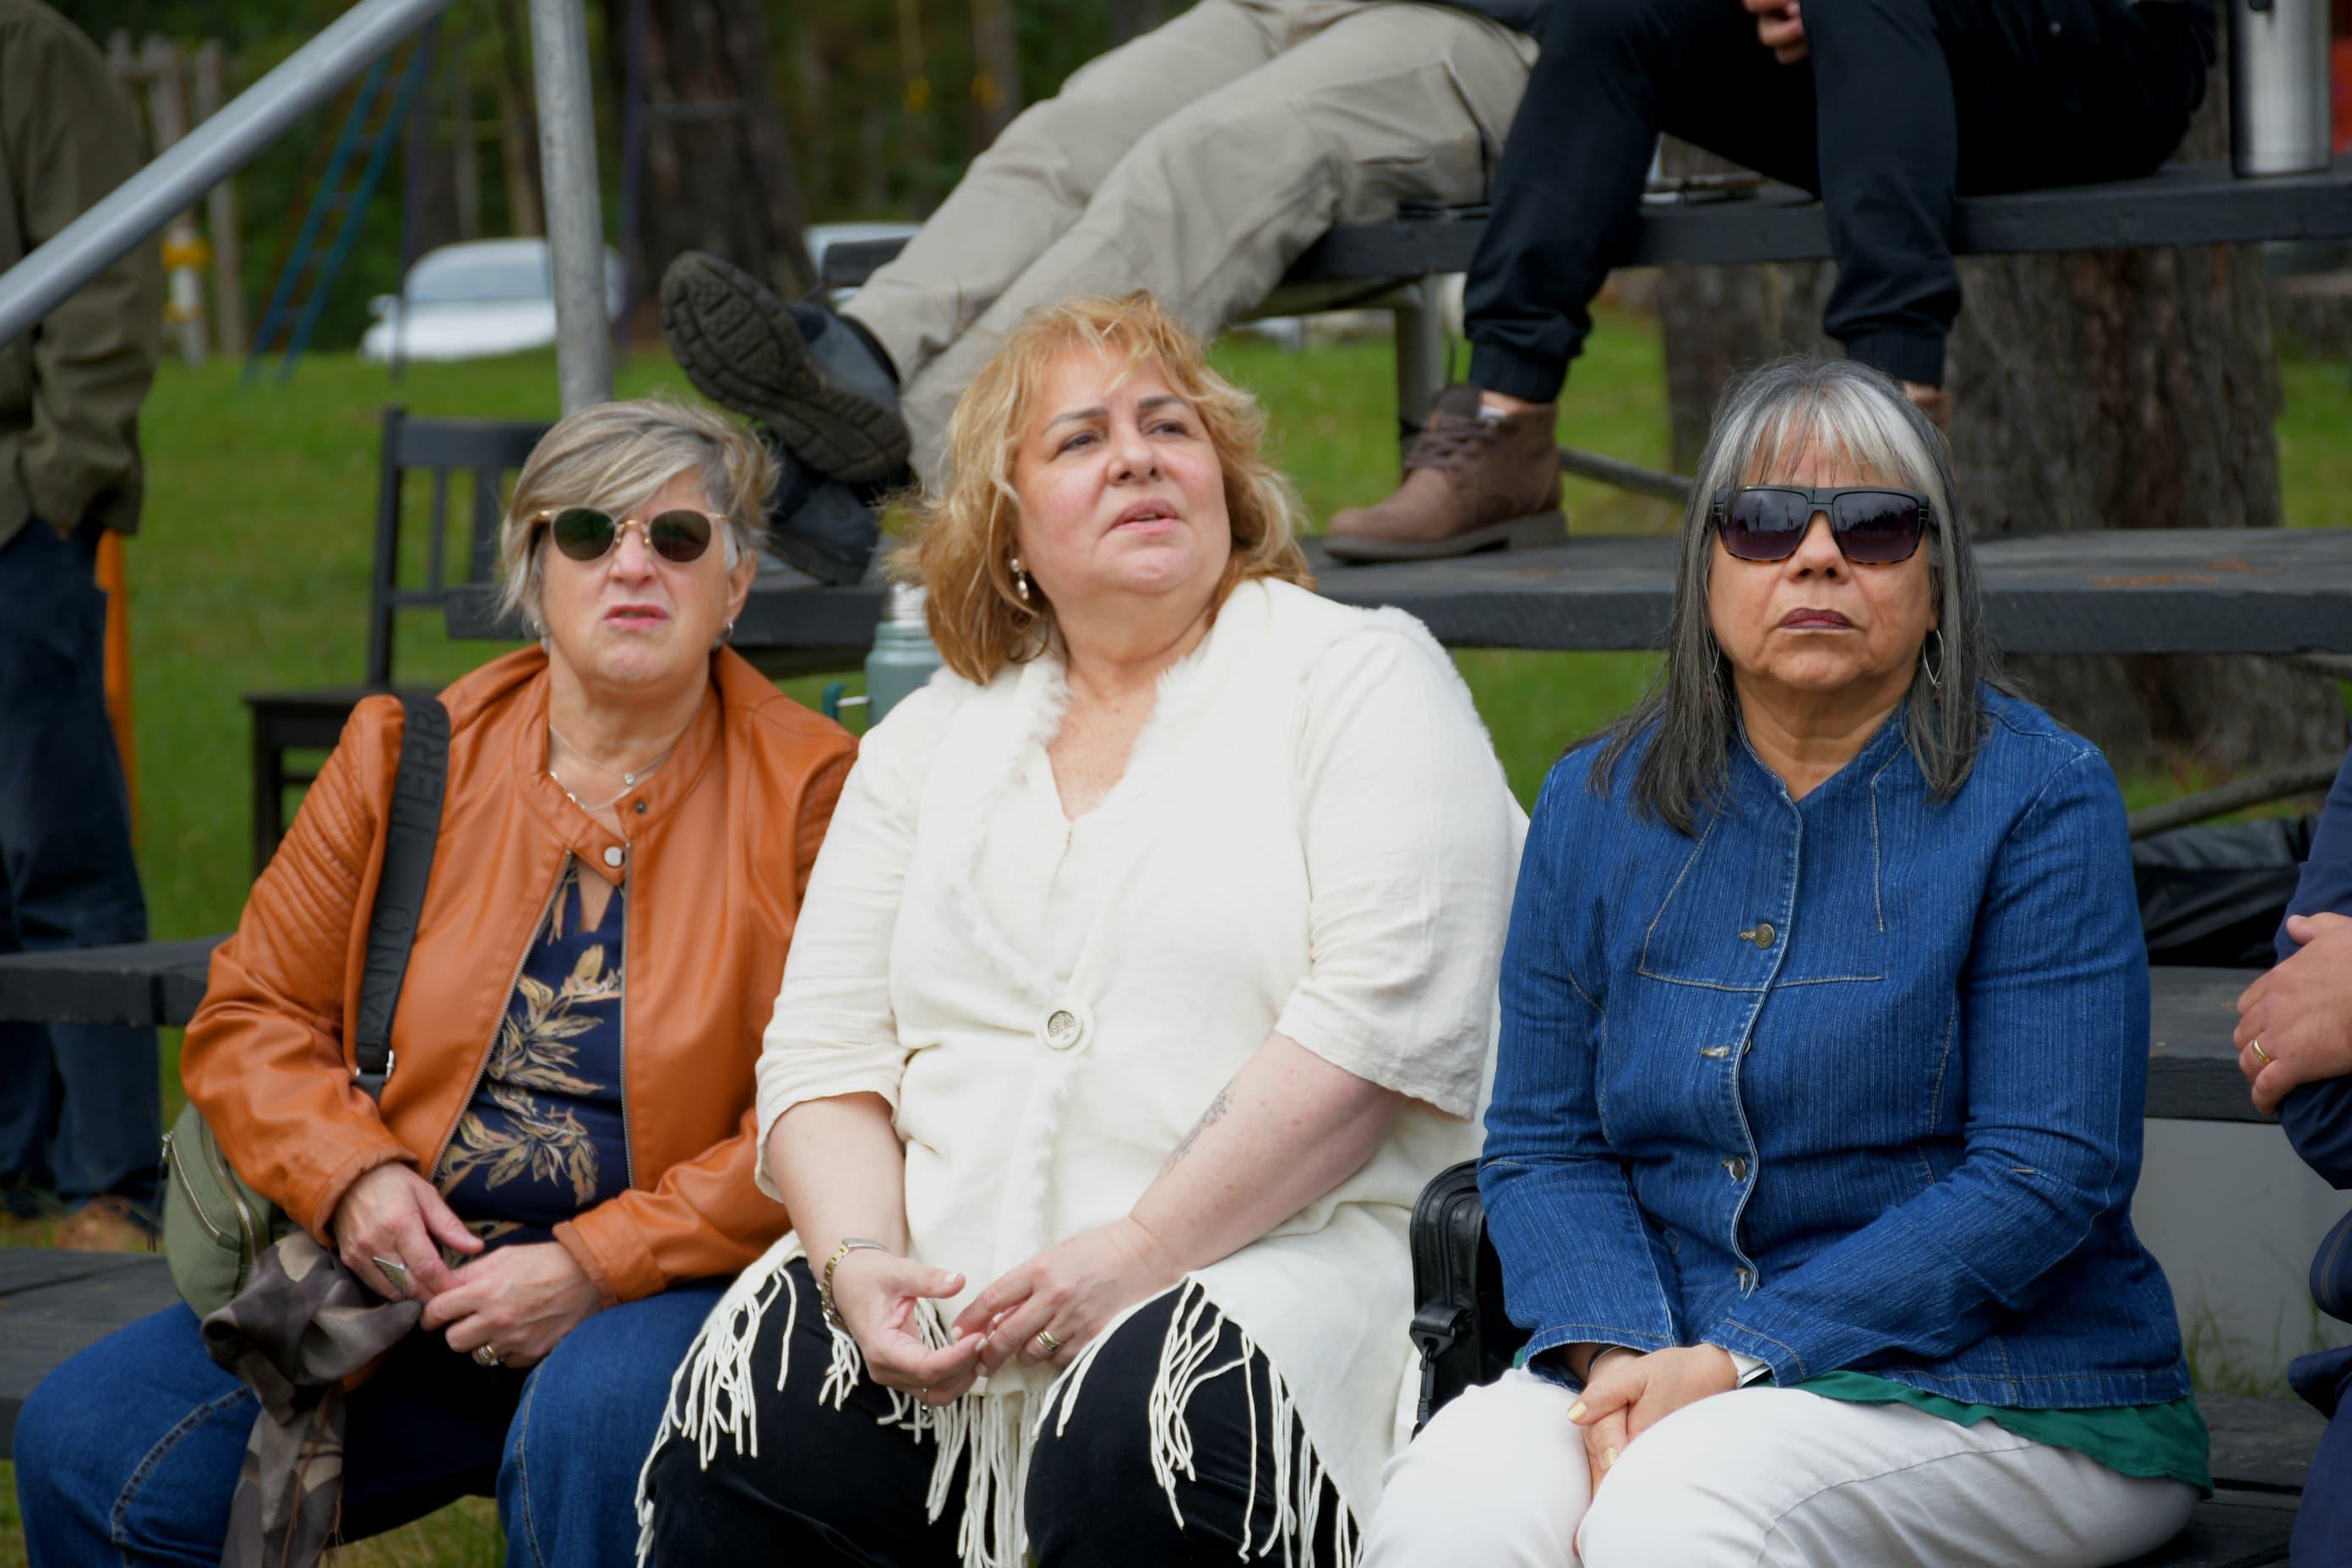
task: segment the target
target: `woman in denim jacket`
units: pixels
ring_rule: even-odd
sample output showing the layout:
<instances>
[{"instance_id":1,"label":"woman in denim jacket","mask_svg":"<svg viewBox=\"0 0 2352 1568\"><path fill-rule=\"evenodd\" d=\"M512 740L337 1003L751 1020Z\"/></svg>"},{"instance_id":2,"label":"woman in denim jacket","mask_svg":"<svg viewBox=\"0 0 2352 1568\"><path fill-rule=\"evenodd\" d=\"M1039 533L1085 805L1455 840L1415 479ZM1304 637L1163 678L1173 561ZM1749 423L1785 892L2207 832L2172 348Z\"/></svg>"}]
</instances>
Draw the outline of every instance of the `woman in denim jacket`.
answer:
<instances>
[{"instance_id":1,"label":"woman in denim jacket","mask_svg":"<svg viewBox=\"0 0 2352 1568\"><path fill-rule=\"evenodd\" d=\"M1706 1568L1715 1564L2114 1564L2172 1536L2208 1484L2206 1450L2166 1281L2126 1217L2140 1161L2149 998L2120 796L2100 753L2001 685L1941 440L1884 375L1846 361L1785 360L1727 391L1686 523L1666 665L1657 689L1605 738L1570 752L1548 779L1528 839L1502 976L1503 1033L1480 1180L1513 1319L1532 1331L1527 1366L1453 1403L1391 1468L1366 1562Z\"/></svg>"}]
</instances>

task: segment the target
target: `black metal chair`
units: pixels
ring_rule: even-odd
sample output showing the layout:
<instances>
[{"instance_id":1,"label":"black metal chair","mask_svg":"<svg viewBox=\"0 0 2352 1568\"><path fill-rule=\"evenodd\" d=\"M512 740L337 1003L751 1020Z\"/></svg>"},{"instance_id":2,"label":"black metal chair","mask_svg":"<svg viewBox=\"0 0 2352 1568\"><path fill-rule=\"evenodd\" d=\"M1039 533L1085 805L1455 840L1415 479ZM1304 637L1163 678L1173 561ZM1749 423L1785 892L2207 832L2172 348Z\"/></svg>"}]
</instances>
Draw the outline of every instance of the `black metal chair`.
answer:
<instances>
[{"instance_id":1,"label":"black metal chair","mask_svg":"<svg viewBox=\"0 0 2352 1568\"><path fill-rule=\"evenodd\" d=\"M258 877L275 852L287 825L286 792L313 781L316 773L289 767L289 752L332 749L355 705L367 695L392 691L397 620L403 610L441 610L445 591L459 583L483 584L493 578L503 479L521 466L548 426L535 422L415 418L395 405L383 410L373 561L370 578L368 663L363 685L304 690L248 692L244 699L252 713L252 826L254 874ZM431 493L423 583L403 582L404 500L409 479L429 475ZM450 542L453 480L460 481L467 500L453 577Z\"/></svg>"}]
</instances>

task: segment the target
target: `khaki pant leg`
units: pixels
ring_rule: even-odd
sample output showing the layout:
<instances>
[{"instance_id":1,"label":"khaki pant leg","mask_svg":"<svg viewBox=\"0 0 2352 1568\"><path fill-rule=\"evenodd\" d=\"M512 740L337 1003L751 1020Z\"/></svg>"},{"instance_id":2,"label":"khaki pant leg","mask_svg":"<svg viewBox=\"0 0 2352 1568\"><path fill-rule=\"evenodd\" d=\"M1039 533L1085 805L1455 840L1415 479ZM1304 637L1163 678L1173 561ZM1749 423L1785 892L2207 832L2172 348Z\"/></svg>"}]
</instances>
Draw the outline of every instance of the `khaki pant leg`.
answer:
<instances>
[{"instance_id":1,"label":"khaki pant leg","mask_svg":"<svg viewBox=\"0 0 2352 1568\"><path fill-rule=\"evenodd\" d=\"M1233 0L1201 0L1174 20L1092 60L1066 79L1057 95L1026 109L984 150L904 250L863 286L846 310L889 351L903 382L912 383L941 351L962 336L1013 280L1075 225L1099 184L1137 141L1166 118L1263 65L1280 48L1284 10L1296 0L1270 6Z\"/></svg>"},{"instance_id":2,"label":"khaki pant leg","mask_svg":"<svg viewBox=\"0 0 2352 1568\"><path fill-rule=\"evenodd\" d=\"M917 473L933 483L944 479L940 436L961 391L1028 309L1084 293L1118 295L1144 287L1196 331L1211 336L1262 302L1297 255L1336 223L1389 217L1404 199L1448 203L1482 200L1534 58L1535 41L1467 11L1404 0L1310 0L1255 9L1282 20L1297 41L1272 60L1153 126L1106 175L1073 226L1006 288L970 328L906 381L901 404L914 435Z\"/></svg>"}]
</instances>

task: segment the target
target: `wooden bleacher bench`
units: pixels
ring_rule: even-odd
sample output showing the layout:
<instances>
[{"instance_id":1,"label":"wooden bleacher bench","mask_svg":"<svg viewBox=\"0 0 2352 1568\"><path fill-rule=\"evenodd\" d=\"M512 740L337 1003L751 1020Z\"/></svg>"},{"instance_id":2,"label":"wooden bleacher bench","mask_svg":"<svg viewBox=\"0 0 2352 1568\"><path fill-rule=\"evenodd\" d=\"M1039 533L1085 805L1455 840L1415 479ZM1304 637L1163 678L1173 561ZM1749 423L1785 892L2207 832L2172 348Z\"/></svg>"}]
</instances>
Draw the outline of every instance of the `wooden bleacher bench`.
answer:
<instances>
[{"instance_id":1,"label":"wooden bleacher bench","mask_svg":"<svg viewBox=\"0 0 2352 1568\"><path fill-rule=\"evenodd\" d=\"M2239 179L2225 162L2171 164L2138 180L1962 198L1957 205L1951 237L1954 252L1962 256L2352 238L2352 158L2341 158L2325 174ZM1408 207L1391 222L1337 226L1298 257L1278 289L1253 315L1283 316L1377 305L1395 311L1400 429L1408 437L1444 379L1444 333L1432 283L1439 276L1467 271L1486 227L1485 207ZM1622 266L1731 265L1823 259L1831 255L1823 210L1808 193L1775 183L1710 180L1671 183L1649 195ZM834 289L858 287L899 251L903 240L842 242L826 249L823 281Z\"/></svg>"}]
</instances>

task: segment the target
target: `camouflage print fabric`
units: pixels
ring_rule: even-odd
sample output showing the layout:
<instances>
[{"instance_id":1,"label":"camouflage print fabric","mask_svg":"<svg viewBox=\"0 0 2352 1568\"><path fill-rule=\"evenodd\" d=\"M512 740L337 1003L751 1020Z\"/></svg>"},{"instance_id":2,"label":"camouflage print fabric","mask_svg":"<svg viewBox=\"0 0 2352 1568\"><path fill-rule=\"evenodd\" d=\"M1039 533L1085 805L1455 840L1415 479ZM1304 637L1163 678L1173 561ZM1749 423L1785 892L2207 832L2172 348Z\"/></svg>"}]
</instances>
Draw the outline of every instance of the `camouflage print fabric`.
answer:
<instances>
[{"instance_id":1,"label":"camouflage print fabric","mask_svg":"<svg viewBox=\"0 0 2352 1568\"><path fill-rule=\"evenodd\" d=\"M202 1322L203 1338L214 1361L255 1390L260 1407L240 1468L222 1562L225 1568L307 1568L318 1563L337 1532L341 1492L347 1383L362 1373L415 1326L423 1309L415 1301L385 1302L305 1233L296 1230L258 1258L247 1287Z\"/></svg>"}]
</instances>

